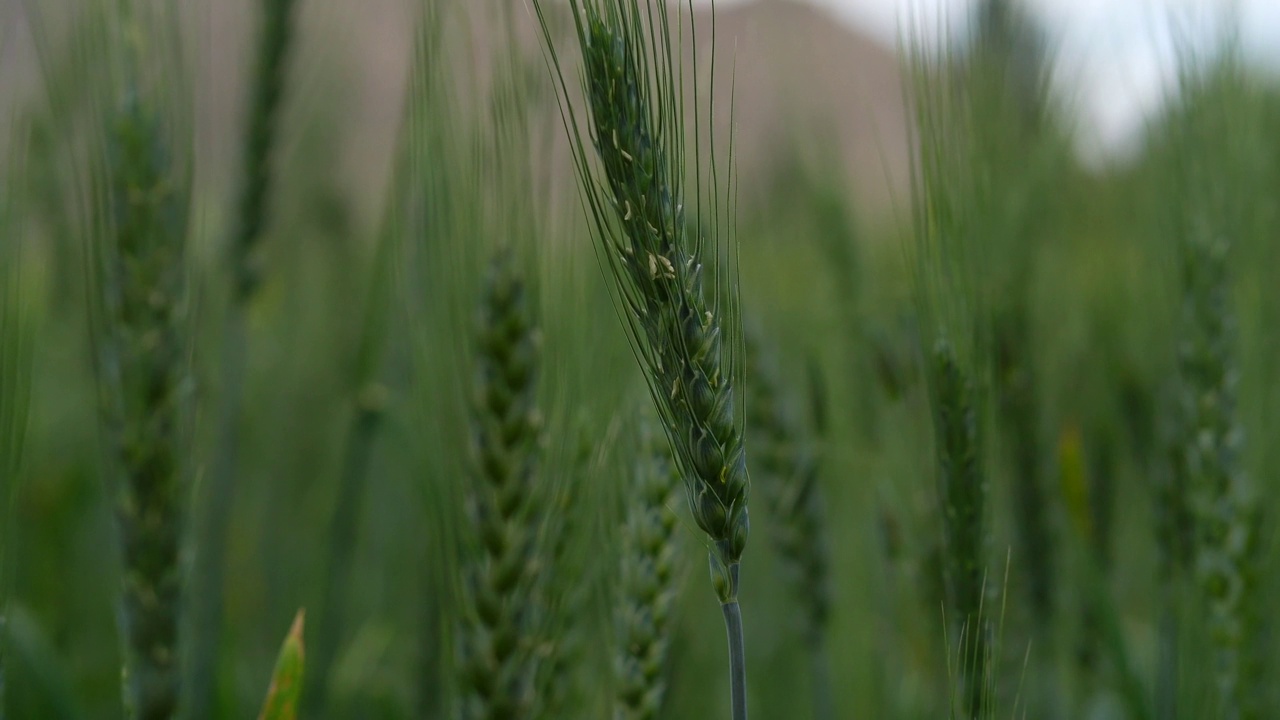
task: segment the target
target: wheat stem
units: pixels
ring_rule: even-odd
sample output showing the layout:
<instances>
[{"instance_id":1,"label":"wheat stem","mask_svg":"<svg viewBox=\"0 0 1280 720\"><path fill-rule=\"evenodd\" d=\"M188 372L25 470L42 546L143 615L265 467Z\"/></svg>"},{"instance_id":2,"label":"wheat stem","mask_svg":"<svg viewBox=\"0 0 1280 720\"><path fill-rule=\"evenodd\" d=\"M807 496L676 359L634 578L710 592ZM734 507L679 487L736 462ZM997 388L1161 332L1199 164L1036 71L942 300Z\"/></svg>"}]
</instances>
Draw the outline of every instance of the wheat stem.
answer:
<instances>
[{"instance_id":1,"label":"wheat stem","mask_svg":"<svg viewBox=\"0 0 1280 720\"><path fill-rule=\"evenodd\" d=\"M203 720L212 716L216 707L215 683L223 619L226 547L235 495L235 481L239 468L239 422L243 404L243 388L248 359L245 308L259 282L257 250L265 224L271 193L271 159L275 144L289 55L294 39L294 0L262 0L263 20L258 44L257 65L252 81L242 172L243 177L233 216L234 225L228 249L234 294L225 312L222 342L220 392L222 402L218 417L217 450L203 495L198 503L195 555L191 574L192 598L191 613L190 671L187 681L191 702L187 710L189 720Z\"/></svg>"},{"instance_id":2,"label":"wheat stem","mask_svg":"<svg viewBox=\"0 0 1280 720\"><path fill-rule=\"evenodd\" d=\"M761 338L756 333L747 333L746 352L749 424L755 467L764 474L759 480L764 505L773 520L773 540L788 572L792 597L802 608L803 638L813 668L824 670L811 676L814 717L823 720L831 719L833 710L825 657L827 625L831 607L828 546L822 494L818 482L818 460L813 441L783 400L779 373L766 352ZM821 382L816 374L811 377L815 395L811 396L815 427L825 424Z\"/></svg>"},{"instance_id":3,"label":"wheat stem","mask_svg":"<svg viewBox=\"0 0 1280 720\"><path fill-rule=\"evenodd\" d=\"M352 570L358 538L358 523L364 509L365 483L378 433L385 416L388 391L376 380L381 368L388 308L393 241L390 232L385 232L375 254L351 386L354 406L346 434L347 438L337 494L329 523L329 568L326 574L316 639L312 646L309 675L316 680L303 688L302 709L307 715L317 715L327 696L329 672L348 619L346 609L348 589L353 583Z\"/></svg>"},{"instance_id":4,"label":"wheat stem","mask_svg":"<svg viewBox=\"0 0 1280 720\"><path fill-rule=\"evenodd\" d=\"M739 604L736 600L721 604L723 612L728 640L730 667L731 713L732 720L747 720L746 676L745 651L742 616ZM736 565L733 570L736 575Z\"/></svg>"},{"instance_id":5,"label":"wheat stem","mask_svg":"<svg viewBox=\"0 0 1280 720\"><path fill-rule=\"evenodd\" d=\"M0 719L5 716L5 683L10 640L7 620L10 608L14 574L13 548L17 537L14 511L26 429L30 391L31 352L30 329L24 309L23 256L24 231L18 211L19 195L13 182L21 173L19 161L15 160L0 172ZM26 138L15 132L11 140L20 144Z\"/></svg>"},{"instance_id":6,"label":"wheat stem","mask_svg":"<svg viewBox=\"0 0 1280 720\"><path fill-rule=\"evenodd\" d=\"M328 545L329 566L326 575L319 616L325 623L318 628L316 641L310 654L312 682L303 689L303 707L312 715L319 715L328 685L329 670L337 652L347 618L346 599L353 582L352 570L359 534L357 525L363 506L364 483L378 430L384 418L384 392L378 385L371 385L358 398L349 429L337 494L329 524Z\"/></svg>"}]
</instances>

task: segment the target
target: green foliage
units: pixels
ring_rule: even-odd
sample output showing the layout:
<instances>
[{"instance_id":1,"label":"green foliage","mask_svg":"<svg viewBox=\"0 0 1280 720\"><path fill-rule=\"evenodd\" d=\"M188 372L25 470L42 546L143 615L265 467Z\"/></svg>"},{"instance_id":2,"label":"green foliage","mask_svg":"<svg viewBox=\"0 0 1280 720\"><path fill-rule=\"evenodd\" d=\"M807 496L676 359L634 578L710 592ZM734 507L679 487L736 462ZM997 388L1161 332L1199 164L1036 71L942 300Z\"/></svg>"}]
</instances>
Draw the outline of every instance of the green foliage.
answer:
<instances>
[{"instance_id":1,"label":"green foliage","mask_svg":"<svg viewBox=\"0 0 1280 720\"><path fill-rule=\"evenodd\" d=\"M305 646L304 642L305 610L299 610L281 647L262 708L258 720L294 720L297 716L297 709L302 690L305 662Z\"/></svg>"}]
</instances>

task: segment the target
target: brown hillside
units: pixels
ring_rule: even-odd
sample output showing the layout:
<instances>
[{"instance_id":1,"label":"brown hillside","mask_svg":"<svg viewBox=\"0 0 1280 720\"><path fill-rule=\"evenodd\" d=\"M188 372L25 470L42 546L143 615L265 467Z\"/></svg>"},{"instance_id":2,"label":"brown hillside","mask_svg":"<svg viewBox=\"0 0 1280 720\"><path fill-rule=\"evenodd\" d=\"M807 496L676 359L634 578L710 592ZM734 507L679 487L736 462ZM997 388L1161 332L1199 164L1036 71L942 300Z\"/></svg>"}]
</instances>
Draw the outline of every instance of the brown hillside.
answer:
<instances>
[{"instance_id":1,"label":"brown hillside","mask_svg":"<svg viewBox=\"0 0 1280 720\"><path fill-rule=\"evenodd\" d=\"M901 196L907 177L907 137L898 63L892 51L807 4L777 0L721 8L717 17L717 117L722 139L727 137L730 71L736 76L734 119L739 174L745 199L761 187L775 158L797 140L802 151L825 162L837 160L850 179L860 209L874 214L886 210L892 193ZM328 0L303 3L306 44L297 73L298 101L290 122L303 122L316 115L337 120L338 176L361 198L362 215L369 219L386 176L400 114L410 43L413 0ZM208 51L200 87L200 120L209 158L204 170L225 179L234 168L234 138L240 115L243 79L249 67L252 3L247 0L198 0L196 13ZM467 53L450 56L483 72L485 49L499 47L503 35L480 15L481 0L469 0L475 42ZM707 76L710 21L705 11L697 15L702 83ZM28 46L21 24L11 28L7 66ZM519 0L514 10L531 42L536 36L526 4ZM0 0L0 17L21 19L20 0ZM339 87L338 96L322 90L327 85ZM554 104L547 103L546 112L554 116Z\"/></svg>"}]
</instances>

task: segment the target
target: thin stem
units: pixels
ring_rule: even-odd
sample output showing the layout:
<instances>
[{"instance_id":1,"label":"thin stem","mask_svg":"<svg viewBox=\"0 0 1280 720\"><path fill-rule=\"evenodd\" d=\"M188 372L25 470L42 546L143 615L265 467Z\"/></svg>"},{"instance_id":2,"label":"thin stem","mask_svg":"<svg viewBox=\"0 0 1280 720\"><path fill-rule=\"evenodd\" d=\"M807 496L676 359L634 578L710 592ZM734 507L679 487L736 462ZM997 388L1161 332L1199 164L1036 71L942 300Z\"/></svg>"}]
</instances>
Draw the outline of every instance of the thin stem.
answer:
<instances>
[{"instance_id":1,"label":"thin stem","mask_svg":"<svg viewBox=\"0 0 1280 720\"><path fill-rule=\"evenodd\" d=\"M325 703L329 688L327 679L341 641L346 620L347 590L352 584L352 575L366 486L366 479L378 428L383 416L381 403L371 400L358 406L348 431L349 438L336 502L330 521L328 558L330 565L325 581L320 617L325 622L320 627L314 649L308 658L308 673L316 680L304 687L304 706L317 716Z\"/></svg>"},{"instance_id":2,"label":"thin stem","mask_svg":"<svg viewBox=\"0 0 1280 720\"><path fill-rule=\"evenodd\" d=\"M1159 619L1158 654L1155 701L1155 719L1160 720L1177 720L1178 671L1178 634L1176 600L1173 591L1166 588Z\"/></svg>"},{"instance_id":3,"label":"thin stem","mask_svg":"<svg viewBox=\"0 0 1280 720\"><path fill-rule=\"evenodd\" d=\"M722 604L729 646L732 720L747 720L745 651L741 611L739 603L735 600Z\"/></svg>"},{"instance_id":4,"label":"thin stem","mask_svg":"<svg viewBox=\"0 0 1280 720\"><path fill-rule=\"evenodd\" d=\"M810 668L813 716L814 720L833 720L836 716L831 684L830 664L825 651L825 647L822 642L818 641L811 644L810 653Z\"/></svg>"},{"instance_id":5,"label":"thin stem","mask_svg":"<svg viewBox=\"0 0 1280 720\"><path fill-rule=\"evenodd\" d=\"M247 367L247 330L243 313L237 306L228 308L222 354L222 382L219 390L224 399L218 420L220 450L214 457L208 482L201 490L195 520L195 550L189 582L189 637L187 677L184 686L187 703L183 717L187 720L202 720L216 715L216 688L223 614L223 591L225 583L226 544L234 502L238 447L239 416L242 408L242 393Z\"/></svg>"}]
</instances>

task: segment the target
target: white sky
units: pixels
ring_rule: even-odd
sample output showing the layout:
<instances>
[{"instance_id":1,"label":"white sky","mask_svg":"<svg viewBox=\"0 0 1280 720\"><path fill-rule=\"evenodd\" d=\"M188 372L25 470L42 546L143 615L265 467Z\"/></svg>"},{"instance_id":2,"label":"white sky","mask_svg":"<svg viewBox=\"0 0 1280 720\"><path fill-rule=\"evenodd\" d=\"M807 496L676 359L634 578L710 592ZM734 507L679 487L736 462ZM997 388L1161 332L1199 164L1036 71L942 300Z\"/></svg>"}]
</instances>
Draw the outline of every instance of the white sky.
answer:
<instances>
[{"instance_id":1,"label":"white sky","mask_svg":"<svg viewBox=\"0 0 1280 720\"><path fill-rule=\"evenodd\" d=\"M1171 85L1175 68L1173 43L1206 45L1219 36L1227 18L1236 17L1242 43L1248 54L1280 68L1280 0L1024 0L1056 45L1062 89L1080 101L1082 152L1097 156L1100 149L1121 150L1140 129L1144 116L1158 107ZM926 28L939 28L939 18L960 19L966 17L975 0L806 0L831 10L835 15L892 44L915 15ZM719 5L751 0L715 0Z\"/></svg>"}]
</instances>

